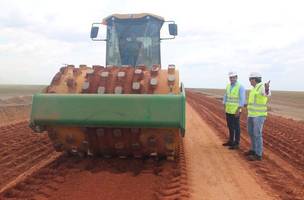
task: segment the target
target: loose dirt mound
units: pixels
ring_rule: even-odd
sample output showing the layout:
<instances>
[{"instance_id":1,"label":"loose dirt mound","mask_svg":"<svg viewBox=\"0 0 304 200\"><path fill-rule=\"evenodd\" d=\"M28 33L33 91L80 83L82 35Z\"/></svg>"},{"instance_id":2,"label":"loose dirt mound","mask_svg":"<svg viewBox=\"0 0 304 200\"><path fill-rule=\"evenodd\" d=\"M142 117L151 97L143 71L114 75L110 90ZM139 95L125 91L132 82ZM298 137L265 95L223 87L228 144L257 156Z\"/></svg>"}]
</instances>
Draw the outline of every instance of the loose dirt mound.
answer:
<instances>
[{"instance_id":1,"label":"loose dirt mound","mask_svg":"<svg viewBox=\"0 0 304 200\"><path fill-rule=\"evenodd\" d=\"M11 124L19 121L23 121L29 119L30 105L16 105L14 106L0 106L0 126L6 125L7 124Z\"/></svg>"},{"instance_id":2,"label":"loose dirt mound","mask_svg":"<svg viewBox=\"0 0 304 200\"><path fill-rule=\"evenodd\" d=\"M304 124L296 121L272 115L269 115L265 124L263 135L266 149L264 159L262 162L254 162L249 164L256 172L263 181L270 185L273 190L283 199L304 199L304 135ZM216 130L223 141L227 140L227 131L224 111L222 103L214 98L208 97L204 94L187 91L187 101L198 111L202 118L210 124ZM248 136L246 128L247 120L246 113L243 113L241 119L242 139L241 154L249 148Z\"/></svg>"},{"instance_id":3,"label":"loose dirt mound","mask_svg":"<svg viewBox=\"0 0 304 200\"><path fill-rule=\"evenodd\" d=\"M0 126L8 124L15 123L21 121L28 120L31 106L32 97L30 96L17 96L12 98L4 99L0 99Z\"/></svg>"},{"instance_id":4,"label":"loose dirt mound","mask_svg":"<svg viewBox=\"0 0 304 200\"><path fill-rule=\"evenodd\" d=\"M27 105L31 104L32 100L32 96L16 96L14 97L13 97L5 99L0 99L0 105L4 106L7 105L5 106L12 105Z\"/></svg>"},{"instance_id":5,"label":"loose dirt mound","mask_svg":"<svg viewBox=\"0 0 304 200\"><path fill-rule=\"evenodd\" d=\"M0 126L11 124L22 121L28 120L31 107L32 100L32 96L15 96L17 97L13 97L6 99L0 99Z\"/></svg>"}]
</instances>

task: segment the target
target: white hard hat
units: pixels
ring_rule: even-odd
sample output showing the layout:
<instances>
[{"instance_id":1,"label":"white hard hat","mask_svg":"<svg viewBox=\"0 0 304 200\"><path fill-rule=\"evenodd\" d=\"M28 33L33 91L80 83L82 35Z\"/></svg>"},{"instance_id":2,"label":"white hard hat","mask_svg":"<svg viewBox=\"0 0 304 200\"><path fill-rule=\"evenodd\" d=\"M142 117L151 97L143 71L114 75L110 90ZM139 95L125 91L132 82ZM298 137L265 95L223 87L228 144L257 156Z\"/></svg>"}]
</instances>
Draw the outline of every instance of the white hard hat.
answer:
<instances>
[{"instance_id":1,"label":"white hard hat","mask_svg":"<svg viewBox=\"0 0 304 200\"><path fill-rule=\"evenodd\" d=\"M260 73L256 72L251 72L249 76L249 78L261 78L262 77Z\"/></svg>"},{"instance_id":2,"label":"white hard hat","mask_svg":"<svg viewBox=\"0 0 304 200\"><path fill-rule=\"evenodd\" d=\"M237 73L232 71L228 73L228 76L231 77L237 76Z\"/></svg>"}]
</instances>

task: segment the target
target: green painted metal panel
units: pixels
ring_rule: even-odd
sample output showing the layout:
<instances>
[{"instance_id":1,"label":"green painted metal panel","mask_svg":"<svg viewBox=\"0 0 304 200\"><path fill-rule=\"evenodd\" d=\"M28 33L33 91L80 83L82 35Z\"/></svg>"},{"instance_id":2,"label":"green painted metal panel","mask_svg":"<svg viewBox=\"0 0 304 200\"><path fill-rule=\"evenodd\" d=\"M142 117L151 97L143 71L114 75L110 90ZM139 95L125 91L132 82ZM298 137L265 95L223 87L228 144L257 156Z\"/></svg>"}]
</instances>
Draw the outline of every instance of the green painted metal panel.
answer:
<instances>
[{"instance_id":1,"label":"green painted metal panel","mask_svg":"<svg viewBox=\"0 0 304 200\"><path fill-rule=\"evenodd\" d=\"M177 95L170 94L166 95L134 94L60 94L36 94L33 96L33 100L31 116L31 126L59 125L78 126L83 126L116 127L138 127L147 128L151 127L156 128L180 128L184 133L185 127L185 94L182 86L181 93Z\"/></svg>"}]
</instances>

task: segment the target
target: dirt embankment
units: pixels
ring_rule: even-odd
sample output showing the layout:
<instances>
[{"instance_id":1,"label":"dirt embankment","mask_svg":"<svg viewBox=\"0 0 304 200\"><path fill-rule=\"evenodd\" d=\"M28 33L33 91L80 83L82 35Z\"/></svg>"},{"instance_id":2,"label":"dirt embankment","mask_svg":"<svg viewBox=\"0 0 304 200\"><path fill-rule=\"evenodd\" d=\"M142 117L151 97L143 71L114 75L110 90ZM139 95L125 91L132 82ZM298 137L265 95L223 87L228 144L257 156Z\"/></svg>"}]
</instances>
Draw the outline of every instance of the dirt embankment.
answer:
<instances>
[{"instance_id":1,"label":"dirt embankment","mask_svg":"<svg viewBox=\"0 0 304 200\"><path fill-rule=\"evenodd\" d=\"M270 114L266 121L263 133L265 150L264 160L261 162L254 162L250 163L250 167L255 171L262 182L266 182L274 192L278 194L281 199L291 200L298 199L304 199L304 134L304 125L303 123ZM225 141L227 140L227 131L224 111L222 103L214 98L209 97L201 93L187 91L187 100L196 110L207 123L213 127L221 138ZM240 154L245 160L245 157L241 154L249 149L249 141L247 131L247 122L246 113L243 113L241 119L241 139L242 137Z\"/></svg>"}]
</instances>

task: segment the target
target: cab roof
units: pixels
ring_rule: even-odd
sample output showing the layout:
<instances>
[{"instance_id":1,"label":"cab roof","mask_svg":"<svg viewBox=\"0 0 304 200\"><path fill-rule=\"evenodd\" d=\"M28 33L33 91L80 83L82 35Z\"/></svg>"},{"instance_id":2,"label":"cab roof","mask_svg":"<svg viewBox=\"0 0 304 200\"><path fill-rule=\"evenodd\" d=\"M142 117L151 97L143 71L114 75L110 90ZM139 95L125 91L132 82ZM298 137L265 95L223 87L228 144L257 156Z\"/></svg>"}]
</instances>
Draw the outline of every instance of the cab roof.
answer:
<instances>
[{"instance_id":1,"label":"cab roof","mask_svg":"<svg viewBox=\"0 0 304 200\"><path fill-rule=\"evenodd\" d=\"M147 16L149 16L153 17L162 21L164 21L164 18L160 16L154 14L148 13L138 13L136 14L114 14L107 17L103 19L102 23L105 24L107 24L107 21L113 17L119 19L136 19L143 18Z\"/></svg>"}]
</instances>

